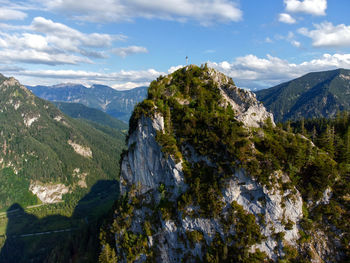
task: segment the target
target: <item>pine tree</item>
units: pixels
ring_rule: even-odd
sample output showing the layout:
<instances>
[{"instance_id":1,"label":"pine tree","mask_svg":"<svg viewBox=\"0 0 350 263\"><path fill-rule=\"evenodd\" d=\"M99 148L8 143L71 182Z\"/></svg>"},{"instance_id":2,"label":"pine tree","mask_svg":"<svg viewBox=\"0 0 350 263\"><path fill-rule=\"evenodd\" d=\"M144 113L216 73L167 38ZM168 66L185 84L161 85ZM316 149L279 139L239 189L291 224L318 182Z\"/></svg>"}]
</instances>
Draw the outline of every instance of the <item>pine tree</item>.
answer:
<instances>
[{"instance_id":1,"label":"pine tree","mask_svg":"<svg viewBox=\"0 0 350 263\"><path fill-rule=\"evenodd\" d=\"M313 127L312 136L311 134L312 138L311 136L313 142L315 142L315 141L317 137L317 133L316 128L314 125Z\"/></svg>"},{"instance_id":2,"label":"pine tree","mask_svg":"<svg viewBox=\"0 0 350 263\"><path fill-rule=\"evenodd\" d=\"M302 135L306 135L304 124L304 119L301 119L301 125L300 123L301 129L301 133Z\"/></svg>"}]
</instances>

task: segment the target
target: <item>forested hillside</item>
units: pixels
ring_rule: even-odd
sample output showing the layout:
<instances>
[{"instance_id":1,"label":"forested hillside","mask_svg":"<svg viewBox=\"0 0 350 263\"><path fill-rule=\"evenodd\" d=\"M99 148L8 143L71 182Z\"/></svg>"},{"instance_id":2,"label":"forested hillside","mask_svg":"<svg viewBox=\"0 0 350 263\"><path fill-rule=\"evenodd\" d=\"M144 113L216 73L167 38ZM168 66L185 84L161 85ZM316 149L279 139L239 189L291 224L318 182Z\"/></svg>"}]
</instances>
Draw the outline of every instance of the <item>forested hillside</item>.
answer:
<instances>
[{"instance_id":1,"label":"forested hillside","mask_svg":"<svg viewBox=\"0 0 350 263\"><path fill-rule=\"evenodd\" d=\"M38 98L16 80L0 75L0 231L0 262L42 262L46 260L50 262L64 262L75 253L81 253L89 246L85 242L96 242L98 234L99 223L100 217L108 211L118 194L116 183L119 173L119 158L125 144L125 138L124 133L106 126L88 122L81 119L73 119L64 114L49 102ZM75 252L69 250L61 251L60 260L55 260L48 255L52 252L58 250L64 244ZM84 230L95 234L90 236L81 235L81 247L77 241L78 233ZM103 182L104 187L96 187ZM60 240L57 244L53 239ZM89 198L83 198L89 194Z\"/></svg>"},{"instance_id":2,"label":"forested hillside","mask_svg":"<svg viewBox=\"0 0 350 263\"><path fill-rule=\"evenodd\" d=\"M338 111L350 110L350 70L344 69L309 73L299 78L283 83L271 88L257 91L256 94L258 99L263 102L266 108L274 114L275 120L279 121L294 120L304 118L324 117L329 118L334 117Z\"/></svg>"}]
</instances>

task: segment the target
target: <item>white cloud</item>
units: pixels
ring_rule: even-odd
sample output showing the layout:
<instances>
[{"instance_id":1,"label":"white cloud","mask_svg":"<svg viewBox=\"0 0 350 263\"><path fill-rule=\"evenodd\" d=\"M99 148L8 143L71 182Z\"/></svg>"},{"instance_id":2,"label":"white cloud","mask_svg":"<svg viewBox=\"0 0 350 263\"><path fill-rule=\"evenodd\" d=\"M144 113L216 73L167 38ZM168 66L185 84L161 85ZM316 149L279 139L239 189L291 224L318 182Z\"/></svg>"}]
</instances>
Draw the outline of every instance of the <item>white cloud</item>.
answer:
<instances>
[{"instance_id":1,"label":"white cloud","mask_svg":"<svg viewBox=\"0 0 350 263\"><path fill-rule=\"evenodd\" d=\"M323 23L314 25L315 29L313 30L309 30L306 28L302 28L298 30L299 33L308 37L312 39L312 45L316 47L348 47L350 44L350 26L345 26L347 25L342 24L335 26L329 22L325 22Z\"/></svg>"},{"instance_id":2,"label":"white cloud","mask_svg":"<svg viewBox=\"0 0 350 263\"><path fill-rule=\"evenodd\" d=\"M151 1L145 0L93 0L87 1L65 0L51 0L46 2L46 7L53 11L58 11L71 16L76 19L87 21L99 22L124 21L129 21L139 17L150 19L159 19L185 21L188 20L196 20L205 25L217 22L227 22L238 21L242 19L242 12L235 3L229 0L199 0L195 1L187 0L155 0Z\"/></svg>"},{"instance_id":3,"label":"white cloud","mask_svg":"<svg viewBox=\"0 0 350 263\"><path fill-rule=\"evenodd\" d=\"M291 40L291 44L294 46L299 48L301 45L301 43L300 42L295 40Z\"/></svg>"},{"instance_id":4,"label":"white cloud","mask_svg":"<svg viewBox=\"0 0 350 263\"><path fill-rule=\"evenodd\" d=\"M2 28L11 33L5 33L0 31L0 55L1 63L6 63L10 60L19 62L28 63L52 65L69 64L92 63L89 58L107 58L106 52L100 49L110 47L116 41L122 41L127 38L123 35L113 35L97 33L86 34L60 23L41 17L35 17L32 21L30 25L14 26L2 24Z\"/></svg>"},{"instance_id":5,"label":"white cloud","mask_svg":"<svg viewBox=\"0 0 350 263\"><path fill-rule=\"evenodd\" d=\"M57 65L70 64L75 65L73 64L86 63L92 63L92 61L86 58L81 57L69 54L63 54L65 53L57 54L52 54L32 49L22 50L20 52L17 50L6 49L4 50L0 50L0 60L2 64L10 64L15 62L19 62L31 64L42 64L54 66Z\"/></svg>"},{"instance_id":6,"label":"white cloud","mask_svg":"<svg viewBox=\"0 0 350 263\"><path fill-rule=\"evenodd\" d=\"M266 37L265 40L266 43L273 43L273 41L270 37Z\"/></svg>"},{"instance_id":7,"label":"white cloud","mask_svg":"<svg viewBox=\"0 0 350 263\"><path fill-rule=\"evenodd\" d=\"M81 45L89 47L103 47L110 46L113 40L113 36L106 34L101 34L97 33L87 34L82 33L79 31L69 27L63 24L54 22L52 20L46 19L42 17L35 17L32 22L30 27L33 31L45 34L50 38L52 42L59 46L61 45L66 48L69 45Z\"/></svg>"},{"instance_id":8,"label":"white cloud","mask_svg":"<svg viewBox=\"0 0 350 263\"><path fill-rule=\"evenodd\" d=\"M80 70L26 70L20 69L11 73L17 78L20 79L23 83L31 85L36 85L44 83L47 84L55 84L65 82L77 82L89 85L96 83L106 84L111 86L118 87L130 87L134 84L134 87L139 86L143 86L148 83L155 79L161 75L165 75L165 73L157 71L153 69L144 70L136 71L137 70L128 71L122 70L118 72L106 73L97 72Z\"/></svg>"},{"instance_id":9,"label":"white cloud","mask_svg":"<svg viewBox=\"0 0 350 263\"><path fill-rule=\"evenodd\" d=\"M171 66L168 70L168 74L170 74L183 67L185 66L183 65L179 65L175 66Z\"/></svg>"},{"instance_id":10,"label":"white cloud","mask_svg":"<svg viewBox=\"0 0 350 263\"><path fill-rule=\"evenodd\" d=\"M115 84L111 86L113 89L120 90L128 90L138 87L144 86L148 86L150 82L125 82L127 83Z\"/></svg>"},{"instance_id":11,"label":"white cloud","mask_svg":"<svg viewBox=\"0 0 350 263\"><path fill-rule=\"evenodd\" d=\"M289 34L285 36L277 35L274 37L279 40L284 40L288 42L292 45L299 48L300 46L301 48L301 43L295 39L295 34L293 32L289 31L288 33Z\"/></svg>"},{"instance_id":12,"label":"white cloud","mask_svg":"<svg viewBox=\"0 0 350 263\"><path fill-rule=\"evenodd\" d=\"M208 66L213 67L232 77L237 84L242 87L247 87L253 90L257 88L273 86L288 80L299 77L307 73L314 71L320 71L341 68L350 68L350 54L325 54L319 58L297 64L280 58L267 55L266 58L260 58L251 54L246 56L237 58L231 63L226 61L220 62L208 62Z\"/></svg>"},{"instance_id":13,"label":"white cloud","mask_svg":"<svg viewBox=\"0 0 350 263\"><path fill-rule=\"evenodd\" d=\"M126 47L123 47L115 48L111 51L115 54L121 57L125 58L125 57L133 54L142 53L148 53L148 52L147 48L140 46L130 46Z\"/></svg>"},{"instance_id":14,"label":"white cloud","mask_svg":"<svg viewBox=\"0 0 350 263\"><path fill-rule=\"evenodd\" d=\"M279 13L279 18L278 18L280 22L289 24L293 24L297 22L296 21L290 14L285 13L281 13L280 15Z\"/></svg>"},{"instance_id":15,"label":"white cloud","mask_svg":"<svg viewBox=\"0 0 350 263\"><path fill-rule=\"evenodd\" d=\"M319 16L327 14L325 12L327 8L327 0L302 0L304 1L298 0L284 0L284 2L286 6L286 12L305 13Z\"/></svg>"},{"instance_id":16,"label":"white cloud","mask_svg":"<svg viewBox=\"0 0 350 263\"><path fill-rule=\"evenodd\" d=\"M250 54L245 56L235 58L233 62L224 61L220 62L216 62L208 61L208 66L213 67L232 77L235 82L239 87L248 88L254 90L273 86L292 79L299 77L310 72L328 70L339 68L350 68L350 54L326 54L314 59L298 63L292 63L287 60L269 55L263 58ZM95 83L109 85L117 89L127 89L146 85L161 75L170 74L184 65L171 66L167 72L158 71L154 69L142 70L134 70L128 71L122 70L117 72L105 73L91 71L75 70L30 70L14 67L6 67L5 72L14 76L19 79L22 83L30 85L51 85L64 82L74 82L83 84L89 86Z\"/></svg>"},{"instance_id":17,"label":"white cloud","mask_svg":"<svg viewBox=\"0 0 350 263\"><path fill-rule=\"evenodd\" d=\"M2 7L1 6L0 13L0 20L22 20L26 18L27 16L27 14L21 11L17 10L9 9Z\"/></svg>"}]
</instances>

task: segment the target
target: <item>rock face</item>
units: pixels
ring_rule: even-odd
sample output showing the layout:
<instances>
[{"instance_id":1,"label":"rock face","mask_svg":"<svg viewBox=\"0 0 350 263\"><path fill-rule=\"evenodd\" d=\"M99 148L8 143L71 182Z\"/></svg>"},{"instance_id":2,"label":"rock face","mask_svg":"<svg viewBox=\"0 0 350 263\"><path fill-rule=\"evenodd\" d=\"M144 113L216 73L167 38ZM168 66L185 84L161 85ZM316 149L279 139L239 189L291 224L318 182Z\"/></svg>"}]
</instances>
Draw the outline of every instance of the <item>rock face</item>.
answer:
<instances>
[{"instance_id":1,"label":"rock face","mask_svg":"<svg viewBox=\"0 0 350 263\"><path fill-rule=\"evenodd\" d=\"M229 154L204 155L210 142L206 140L208 131L204 129L201 133L202 137L193 139L190 131L181 134L190 134L188 138L177 136L178 129L188 129L183 120L177 123L171 122L170 112L157 108L163 105L148 101L143 109L135 108L135 115L131 120L131 130L128 140L128 150L122 158L120 182L121 200L117 206L113 227L116 255L110 255L106 245L103 253L122 262L146 262L216 262L222 260L232 262L256 262L288 260L304 253L307 246L314 252L313 262L327 261L330 249L319 246L317 242L300 245L303 215L303 200L301 194L292 183L289 174L282 170L275 170L270 173L267 181L260 180L246 169L237 158L226 161L231 166L219 165ZM268 129L274 129L273 117L256 99L253 93L236 88L229 78L211 69L204 69L202 75L190 72L197 78L204 75L205 83L213 79L214 93L218 91L221 97L217 111L213 111L214 121L222 107L225 111L230 104L233 109L236 119L243 122L244 128L238 132L253 137L251 126L258 129L261 138L267 136L262 128L268 119L272 120ZM176 73L159 80L159 87L164 90L163 83L171 87L169 91L165 89L166 96L175 97L174 109L196 104L198 98L176 97L173 86L182 81L176 80ZM205 184L213 174L219 178L203 188L201 183ZM323 196L322 202L329 202L330 189ZM249 146L250 152L257 153L254 143ZM194 69L190 66L181 70L185 73ZM194 118L196 108L187 111ZM195 143L201 140L205 142L199 148ZM210 126L205 129L214 129L218 128ZM308 140L300 139L304 144ZM178 120L176 115L173 120Z\"/></svg>"},{"instance_id":2,"label":"rock face","mask_svg":"<svg viewBox=\"0 0 350 263\"><path fill-rule=\"evenodd\" d=\"M137 128L131 135L129 139L129 153L123 158L121 173L121 194L126 194L134 185L139 186L136 196L143 201L140 209L135 209L132 218L132 229L137 233L143 232L140 228L148 218L154 216L154 211L143 208L160 202L161 196L159 186L164 185L166 189L172 189L169 200L173 200L187 189L183 175L181 163L176 164L171 157L165 157L161 150L161 146L157 142L155 138L157 131L162 131L164 127L163 117L158 114L153 119L142 116L139 121ZM284 243L295 247L299 237L298 223L303 216L302 207L302 200L300 195L294 188L295 194L290 190L283 192L278 189L269 190L254 180L243 170L238 170L226 183L226 187L222 189L224 206L226 207L234 201L241 205L245 211L257 217L261 216L265 224L260 224L261 233L267 238L263 241L251 247L251 251L259 250L266 253L269 258L275 260L283 254L282 250L283 246L275 236L279 233L284 233ZM197 257L204 261L205 256L202 251L202 245L196 243L194 248L190 246L189 241L185 242L181 239L188 233L195 231L201 232L206 242L211 243L217 233L224 236L223 226L220 220L201 217L184 216L180 211L175 218L160 221L156 234L148 237L148 248L159 250L158 262L178 262L190 256L193 260ZM146 259L145 255L140 255L139 260ZM188 212L197 208L187 207ZM281 176L277 171L276 177ZM289 225L286 230L287 221Z\"/></svg>"},{"instance_id":3,"label":"rock face","mask_svg":"<svg viewBox=\"0 0 350 263\"><path fill-rule=\"evenodd\" d=\"M50 203L48 204L60 202L62 201L62 197L63 195L68 193L69 191L69 187L68 187L63 184L44 184L38 181L32 181L30 185L29 190L34 194L44 203Z\"/></svg>"},{"instance_id":4,"label":"rock face","mask_svg":"<svg viewBox=\"0 0 350 263\"><path fill-rule=\"evenodd\" d=\"M92 152L90 148L88 147L83 146L76 143L70 140L68 140L68 144L72 146L75 152L84 157L91 158L92 158Z\"/></svg>"},{"instance_id":5,"label":"rock face","mask_svg":"<svg viewBox=\"0 0 350 263\"><path fill-rule=\"evenodd\" d=\"M245 90L237 88L232 82L231 84L229 78L223 74L213 69L209 69L209 73L214 80L218 85L221 94L227 103L230 104L235 111L237 120L241 121L248 127L259 127L268 119L270 119L274 126L274 122L272 113L268 112L264 106L256 99L256 95L252 92Z\"/></svg>"},{"instance_id":6,"label":"rock face","mask_svg":"<svg viewBox=\"0 0 350 263\"><path fill-rule=\"evenodd\" d=\"M153 119L142 117L139 121L136 129L129 138L128 143L129 151L122 161L121 178L120 176L121 193L125 193L130 186L134 185L138 185L141 187L140 194L143 194L150 190L156 189L161 183L168 187L175 187L179 188L184 186L184 181L181 163L175 164L174 160L170 157L166 158L163 154L159 145L156 140L157 131L162 132L164 128L164 119L159 113Z\"/></svg>"}]
</instances>

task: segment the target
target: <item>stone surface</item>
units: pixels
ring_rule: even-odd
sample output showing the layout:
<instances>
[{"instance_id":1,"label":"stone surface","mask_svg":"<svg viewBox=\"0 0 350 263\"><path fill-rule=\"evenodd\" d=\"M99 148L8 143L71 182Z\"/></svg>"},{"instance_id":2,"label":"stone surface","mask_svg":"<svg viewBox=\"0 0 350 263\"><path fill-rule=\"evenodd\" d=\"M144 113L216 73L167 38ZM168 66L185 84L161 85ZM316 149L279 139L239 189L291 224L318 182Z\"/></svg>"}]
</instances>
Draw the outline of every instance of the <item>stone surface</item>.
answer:
<instances>
[{"instance_id":1,"label":"stone surface","mask_svg":"<svg viewBox=\"0 0 350 263\"><path fill-rule=\"evenodd\" d=\"M92 152L90 148L85 146L80 145L70 140L68 140L67 143L72 146L75 152L80 155L84 157L91 158L92 158Z\"/></svg>"},{"instance_id":2,"label":"stone surface","mask_svg":"<svg viewBox=\"0 0 350 263\"><path fill-rule=\"evenodd\" d=\"M34 194L44 203L54 203L61 202L62 200L62 196L67 193L69 192L69 187L64 185L65 184L57 184L49 183L45 184L41 182L37 181L32 181L29 187L29 190Z\"/></svg>"},{"instance_id":3,"label":"stone surface","mask_svg":"<svg viewBox=\"0 0 350 263\"><path fill-rule=\"evenodd\" d=\"M136 129L129 138L128 143L129 149L127 155L123 159L121 167L120 186L121 184L121 193L125 193L130 185L141 185L141 194L142 194L150 190L158 188L161 182L168 187L174 187L178 189L185 187L181 163L175 163L174 159L170 156L167 159L163 154L159 145L155 139L158 130L161 133L164 128L164 118L158 113L153 120L143 116L139 121Z\"/></svg>"},{"instance_id":4,"label":"stone surface","mask_svg":"<svg viewBox=\"0 0 350 263\"><path fill-rule=\"evenodd\" d=\"M218 85L221 94L226 101L225 105L230 104L235 111L236 115L236 119L244 123L245 126L250 127L261 127L267 119L270 119L273 125L275 125L274 123L273 114L268 112L264 106L256 99L256 95L250 91L238 88L231 82L227 76L213 69L209 69L209 73L214 80Z\"/></svg>"}]
</instances>

